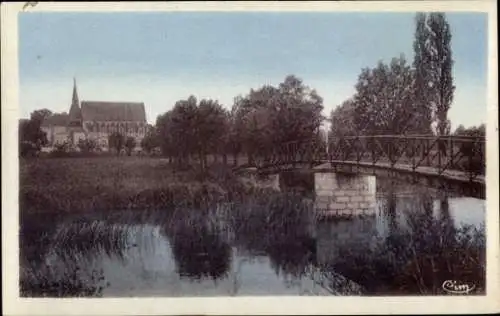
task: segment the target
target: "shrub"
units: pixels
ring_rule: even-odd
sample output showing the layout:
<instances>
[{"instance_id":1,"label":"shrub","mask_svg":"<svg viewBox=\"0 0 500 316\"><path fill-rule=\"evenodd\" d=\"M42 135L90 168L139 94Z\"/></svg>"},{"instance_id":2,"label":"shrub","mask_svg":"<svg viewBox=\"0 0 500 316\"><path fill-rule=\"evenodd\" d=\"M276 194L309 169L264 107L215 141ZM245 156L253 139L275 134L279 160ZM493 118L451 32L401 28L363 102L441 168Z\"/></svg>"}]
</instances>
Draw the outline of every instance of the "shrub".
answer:
<instances>
[{"instance_id":1,"label":"shrub","mask_svg":"<svg viewBox=\"0 0 500 316\"><path fill-rule=\"evenodd\" d=\"M66 142L58 143L54 144L53 149L49 154L49 157L68 157L70 152L71 152L71 145L68 141L64 141Z\"/></svg>"},{"instance_id":2,"label":"shrub","mask_svg":"<svg viewBox=\"0 0 500 316\"><path fill-rule=\"evenodd\" d=\"M19 153L20 157L36 157L39 151L39 148L34 143L27 141L21 141L19 145Z\"/></svg>"},{"instance_id":3,"label":"shrub","mask_svg":"<svg viewBox=\"0 0 500 316\"><path fill-rule=\"evenodd\" d=\"M125 148L128 156L130 156L133 150L135 149L136 145L136 141L134 137L129 136L129 137L126 138L125 143Z\"/></svg>"},{"instance_id":4,"label":"shrub","mask_svg":"<svg viewBox=\"0 0 500 316\"><path fill-rule=\"evenodd\" d=\"M81 152L88 153L93 152L98 148L97 143L95 140L91 139L79 139L79 141L77 145Z\"/></svg>"},{"instance_id":5,"label":"shrub","mask_svg":"<svg viewBox=\"0 0 500 316\"><path fill-rule=\"evenodd\" d=\"M444 294L441 287L444 280L460 280L464 282L473 282L476 286L475 293L484 293L485 287L485 250L484 227L477 229L470 226L466 226L456 229L442 221L437 221L422 213L408 213L406 228L400 227L390 232L389 236L384 238L380 237L374 247L364 247L363 249L348 247L340 249L337 258L329 264L329 268L342 274L365 287L368 293L380 295L385 294Z\"/></svg>"}]
</instances>

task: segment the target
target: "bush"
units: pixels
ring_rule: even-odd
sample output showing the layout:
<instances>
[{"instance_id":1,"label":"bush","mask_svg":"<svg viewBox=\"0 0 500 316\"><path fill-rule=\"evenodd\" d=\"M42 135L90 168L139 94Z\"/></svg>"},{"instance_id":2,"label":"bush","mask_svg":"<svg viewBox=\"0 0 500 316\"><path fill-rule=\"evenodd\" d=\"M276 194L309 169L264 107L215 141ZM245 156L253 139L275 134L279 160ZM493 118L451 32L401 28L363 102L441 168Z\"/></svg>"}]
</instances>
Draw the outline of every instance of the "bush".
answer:
<instances>
[{"instance_id":1,"label":"bush","mask_svg":"<svg viewBox=\"0 0 500 316\"><path fill-rule=\"evenodd\" d=\"M129 157L134 149L135 149L136 145L136 141L134 137L129 136L129 137L126 138L125 145L126 152Z\"/></svg>"},{"instance_id":2,"label":"bush","mask_svg":"<svg viewBox=\"0 0 500 316\"><path fill-rule=\"evenodd\" d=\"M19 153L20 157L26 158L29 157L36 157L38 154L40 150L34 143L27 141L21 141L19 145Z\"/></svg>"},{"instance_id":3,"label":"bush","mask_svg":"<svg viewBox=\"0 0 500 316\"><path fill-rule=\"evenodd\" d=\"M58 143L54 144L53 149L49 154L49 157L68 157L71 150L71 144L68 142L66 141L62 143Z\"/></svg>"},{"instance_id":4,"label":"bush","mask_svg":"<svg viewBox=\"0 0 500 316\"><path fill-rule=\"evenodd\" d=\"M87 153L96 151L97 147L98 149L97 143L95 140L91 139L79 139L79 141L77 145L81 152Z\"/></svg>"},{"instance_id":5,"label":"bush","mask_svg":"<svg viewBox=\"0 0 500 316\"><path fill-rule=\"evenodd\" d=\"M422 213L408 213L407 228L393 229L387 238L378 237L378 242L372 247L366 247L362 250L346 247L339 250L339 254L334 261L329 264L329 269L338 272L365 287L368 293L379 295L395 294L399 295L412 294L445 294L441 287L444 280L459 280L463 282L472 282L476 285L475 293L482 294L485 290L485 236L484 227L477 229L470 226L466 226L456 229L442 221L437 221Z\"/></svg>"}]
</instances>

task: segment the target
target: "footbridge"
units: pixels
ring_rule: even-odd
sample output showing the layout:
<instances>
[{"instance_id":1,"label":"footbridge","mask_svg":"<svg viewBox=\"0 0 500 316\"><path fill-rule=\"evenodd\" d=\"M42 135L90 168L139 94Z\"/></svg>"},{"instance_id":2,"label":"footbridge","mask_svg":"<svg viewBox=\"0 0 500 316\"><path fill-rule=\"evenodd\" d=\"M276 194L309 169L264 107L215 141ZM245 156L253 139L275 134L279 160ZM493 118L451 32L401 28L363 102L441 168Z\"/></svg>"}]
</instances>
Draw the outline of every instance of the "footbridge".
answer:
<instances>
[{"instance_id":1,"label":"footbridge","mask_svg":"<svg viewBox=\"0 0 500 316\"><path fill-rule=\"evenodd\" d=\"M364 135L362 136L345 136L332 138L326 146L313 141L296 140L276 146L271 152L261 154L251 162L237 166L236 171L250 171L262 175L273 175L292 170L305 170L318 174L318 179L331 174L369 175L395 178L412 183L416 182L428 186L439 188L445 188L460 192L465 195L485 199L485 137L449 136L419 135Z\"/></svg>"}]
</instances>

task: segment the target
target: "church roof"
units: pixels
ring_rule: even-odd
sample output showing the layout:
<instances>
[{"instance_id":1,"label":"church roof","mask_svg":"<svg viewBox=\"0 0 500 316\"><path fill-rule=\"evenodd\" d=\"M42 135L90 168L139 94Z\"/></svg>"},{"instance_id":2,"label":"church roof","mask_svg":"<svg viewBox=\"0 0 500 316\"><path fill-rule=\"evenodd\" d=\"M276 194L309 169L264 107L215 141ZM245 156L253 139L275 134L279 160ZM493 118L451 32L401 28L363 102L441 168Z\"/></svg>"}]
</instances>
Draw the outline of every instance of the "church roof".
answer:
<instances>
[{"instance_id":1,"label":"church roof","mask_svg":"<svg viewBox=\"0 0 500 316\"><path fill-rule=\"evenodd\" d=\"M57 113L48 117L42 122L42 126L66 126L68 123L69 119L69 115L64 113L61 114Z\"/></svg>"},{"instance_id":2,"label":"church roof","mask_svg":"<svg viewBox=\"0 0 500 316\"><path fill-rule=\"evenodd\" d=\"M144 103L132 102L114 102L92 101L81 101L81 113L83 121L139 121L146 122L146 119Z\"/></svg>"}]
</instances>

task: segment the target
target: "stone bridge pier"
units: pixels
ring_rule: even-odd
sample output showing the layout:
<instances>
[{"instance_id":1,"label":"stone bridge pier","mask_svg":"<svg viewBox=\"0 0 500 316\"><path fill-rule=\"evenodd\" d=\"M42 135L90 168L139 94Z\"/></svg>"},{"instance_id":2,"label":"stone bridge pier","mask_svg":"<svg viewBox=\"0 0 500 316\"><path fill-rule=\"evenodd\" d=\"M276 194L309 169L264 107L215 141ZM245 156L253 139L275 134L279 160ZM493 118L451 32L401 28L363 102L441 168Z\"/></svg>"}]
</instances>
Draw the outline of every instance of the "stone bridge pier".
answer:
<instances>
[{"instance_id":1,"label":"stone bridge pier","mask_svg":"<svg viewBox=\"0 0 500 316\"><path fill-rule=\"evenodd\" d=\"M334 173L315 173L315 209L320 217L329 217L333 216L348 217L363 215L376 215L376 177L372 175Z\"/></svg>"}]
</instances>

